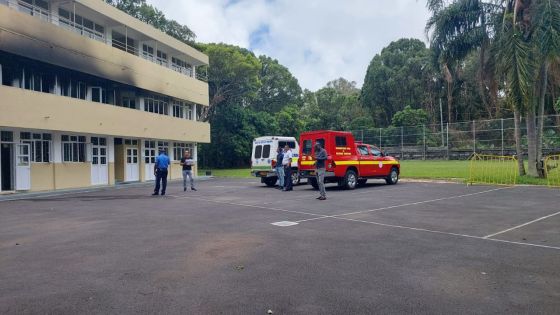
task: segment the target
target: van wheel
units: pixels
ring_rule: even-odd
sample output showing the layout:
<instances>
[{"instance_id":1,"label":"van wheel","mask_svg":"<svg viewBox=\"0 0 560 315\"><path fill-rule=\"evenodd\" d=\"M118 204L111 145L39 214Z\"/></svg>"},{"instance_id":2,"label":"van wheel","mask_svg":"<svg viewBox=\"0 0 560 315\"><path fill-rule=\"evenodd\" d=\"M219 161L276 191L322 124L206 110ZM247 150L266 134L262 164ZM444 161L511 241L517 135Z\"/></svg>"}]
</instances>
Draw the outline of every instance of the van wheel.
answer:
<instances>
[{"instance_id":1,"label":"van wheel","mask_svg":"<svg viewBox=\"0 0 560 315\"><path fill-rule=\"evenodd\" d=\"M362 187L366 185L367 181L367 179L359 179L358 182L358 186Z\"/></svg>"},{"instance_id":2,"label":"van wheel","mask_svg":"<svg viewBox=\"0 0 560 315\"><path fill-rule=\"evenodd\" d=\"M390 172L386 179L386 183L389 185L393 185L398 183L399 177L398 169L395 167L393 167Z\"/></svg>"},{"instance_id":3,"label":"van wheel","mask_svg":"<svg viewBox=\"0 0 560 315\"><path fill-rule=\"evenodd\" d=\"M292 186L296 186L299 185L300 181L299 171L292 171L291 177L292 181Z\"/></svg>"},{"instance_id":4,"label":"van wheel","mask_svg":"<svg viewBox=\"0 0 560 315\"><path fill-rule=\"evenodd\" d=\"M266 177L268 178L264 178L263 182L267 185L266 186L270 187L274 187L276 185L277 179L278 178L272 177Z\"/></svg>"},{"instance_id":5,"label":"van wheel","mask_svg":"<svg viewBox=\"0 0 560 315\"><path fill-rule=\"evenodd\" d=\"M352 170L348 170L345 175L344 180L344 185L343 187L348 190L352 190L355 189L358 182L358 180L356 172Z\"/></svg>"},{"instance_id":6,"label":"van wheel","mask_svg":"<svg viewBox=\"0 0 560 315\"><path fill-rule=\"evenodd\" d=\"M316 178L310 178L309 177L308 182L316 191L319 188L318 183Z\"/></svg>"}]
</instances>

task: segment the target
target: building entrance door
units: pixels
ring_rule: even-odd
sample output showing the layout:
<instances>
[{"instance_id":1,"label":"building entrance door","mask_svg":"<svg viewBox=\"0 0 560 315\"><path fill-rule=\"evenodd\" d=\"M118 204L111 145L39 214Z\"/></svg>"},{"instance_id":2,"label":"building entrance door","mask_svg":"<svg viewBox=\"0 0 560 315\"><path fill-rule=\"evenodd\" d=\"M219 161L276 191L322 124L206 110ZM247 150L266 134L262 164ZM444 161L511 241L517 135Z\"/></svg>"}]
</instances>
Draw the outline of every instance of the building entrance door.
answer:
<instances>
[{"instance_id":1,"label":"building entrance door","mask_svg":"<svg viewBox=\"0 0 560 315\"><path fill-rule=\"evenodd\" d=\"M106 138L93 137L91 138L92 144L92 158L91 177L92 185L108 185L108 172L107 149L107 142Z\"/></svg>"},{"instance_id":2,"label":"building entrance door","mask_svg":"<svg viewBox=\"0 0 560 315\"><path fill-rule=\"evenodd\" d=\"M144 146L144 152L145 170L145 174L146 180L155 180L154 168L156 156L156 145L155 141L145 141Z\"/></svg>"},{"instance_id":3,"label":"building entrance door","mask_svg":"<svg viewBox=\"0 0 560 315\"><path fill-rule=\"evenodd\" d=\"M30 161L31 157L30 152L30 144L16 144L17 149L16 154L16 190L31 190L31 166Z\"/></svg>"},{"instance_id":4,"label":"building entrance door","mask_svg":"<svg viewBox=\"0 0 560 315\"><path fill-rule=\"evenodd\" d=\"M136 148L127 147L126 150L126 154L125 177L125 181L129 182L134 181L139 181L139 174L138 153L138 149Z\"/></svg>"},{"instance_id":5,"label":"building entrance door","mask_svg":"<svg viewBox=\"0 0 560 315\"><path fill-rule=\"evenodd\" d=\"M0 146L0 191L13 191L15 187L14 186L14 169L15 171L14 162L14 158L13 143L2 143Z\"/></svg>"}]
</instances>

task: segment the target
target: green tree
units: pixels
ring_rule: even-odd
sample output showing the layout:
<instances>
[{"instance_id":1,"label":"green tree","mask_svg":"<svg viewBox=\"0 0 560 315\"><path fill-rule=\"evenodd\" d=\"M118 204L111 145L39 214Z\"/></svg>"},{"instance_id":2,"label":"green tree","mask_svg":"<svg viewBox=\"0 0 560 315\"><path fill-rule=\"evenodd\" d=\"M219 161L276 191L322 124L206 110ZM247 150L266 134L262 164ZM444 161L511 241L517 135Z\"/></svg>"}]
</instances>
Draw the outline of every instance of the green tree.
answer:
<instances>
[{"instance_id":1,"label":"green tree","mask_svg":"<svg viewBox=\"0 0 560 315\"><path fill-rule=\"evenodd\" d=\"M262 84L257 94L257 97L252 106L256 111L264 111L272 113L278 112L288 105L301 105L302 101L302 90L297 80L286 67L278 63L278 61L266 56L260 56L259 59L261 67L259 74L259 78Z\"/></svg>"},{"instance_id":2,"label":"green tree","mask_svg":"<svg viewBox=\"0 0 560 315\"><path fill-rule=\"evenodd\" d=\"M422 41L415 39L401 39L391 43L372 59L367 70L360 96L360 100L371 112L373 119L378 126L386 126L390 125L393 115L407 106L426 108L431 108L434 112L434 103L438 96L434 80L439 79L433 68L431 53Z\"/></svg>"},{"instance_id":3,"label":"green tree","mask_svg":"<svg viewBox=\"0 0 560 315\"><path fill-rule=\"evenodd\" d=\"M196 36L195 33L186 26L181 24L174 20L170 20L166 18L162 11L159 10L151 5L146 3L146 0L107 0L106 2L114 6L132 16L151 25L165 33L187 44L194 44Z\"/></svg>"},{"instance_id":4,"label":"green tree","mask_svg":"<svg viewBox=\"0 0 560 315\"><path fill-rule=\"evenodd\" d=\"M409 126L417 126L426 124L428 121L428 114L425 110L421 109L414 109L410 106L406 106L403 110L396 113L395 114L392 119L392 125L396 127Z\"/></svg>"},{"instance_id":5,"label":"green tree","mask_svg":"<svg viewBox=\"0 0 560 315\"><path fill-rule=\"evenodd\" d=\"M259 72L261 68L260 62L253 53L245 49L230 45L222 44L207 44L202 46L203 50L209 57L211 61L208 70L208 80L210 99L209 105L205 110L203 114L203 120L213 122L212 118L218 107L224 104L235 104L244 106L248 106L256 100L261 83L259 76Z\"/></svg>"}]
</instances>

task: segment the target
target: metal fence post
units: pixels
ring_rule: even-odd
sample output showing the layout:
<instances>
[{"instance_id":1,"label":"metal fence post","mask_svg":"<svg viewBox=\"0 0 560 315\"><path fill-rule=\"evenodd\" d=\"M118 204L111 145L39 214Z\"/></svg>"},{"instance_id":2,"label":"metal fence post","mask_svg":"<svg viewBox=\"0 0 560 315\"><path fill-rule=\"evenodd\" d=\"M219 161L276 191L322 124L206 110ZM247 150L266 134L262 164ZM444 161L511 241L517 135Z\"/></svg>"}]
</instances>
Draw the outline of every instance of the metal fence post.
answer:
<instances>
[{"instance_id":1,"label":"metal fence post","mask_svg":"<svg viewBox=\"0 0 560 315\"><path fill-rule=\"evenodd\" d=\"M447 160L449 160L449 122L447 122L446 125L446 139L447 137L446 146L446 150Z\"/></svg>"},{"instance_id":2,"label":"metal fence post","mask_svg":"<svg viewBox=\"0 0 560 315\"><path fill-rule=\"evenodd\" d=\"M473 140L473 153L476 153L476 129L475 120L473 120L472 123Z\"/></svg>"},{"instance_id":3,"label":"metal fence post","mask_svg":"<svg viewBox=\"0 0 560 315\"><path fill-rule=\"evenodd\" d=\"M425 125L423 125L423 160L427 159L426 158L426 140L425 129Z\"/></svg>"},{"instance_id":4,"label":"metal fence post","mask_svg":"<svg viewBox=\"0 0 560 315\"><path fill-rule=\"evenodd\" d=\"M382 143L381 136L382 130L383 129L379 128L379 149L382 149Z\"/></svg>"},{"instance_id":5,"label":"metal fence post","mask_svg":"<svg viewBox=\"0 0 560 315\"><path fill-rule=\"evenodd\" d=\"M403 159L403 155L404 139L404 135L403 131L404 127L402 125L401 128L401 155L400 153L401 159Z\"/></svg>"},{"instance_id":6,"label":"metal fence post","mask_svg":"<svg viewBox=\"0 0 560 315\"><path fill-rule=\"evenodd\" d=\"M504 120L502 117L501 122L501 155L504 156Z\"/></svg>"},{"instance_id":7,"label":"metal fence post","mask_svg":"<svg viewBox=\"0 0 560 315\"><path fill-rule=\"evenodd\" d=\"M361 133L361 141L363 144L364 140L364 131L362 128Z\"/></svg>"}]
</instances>

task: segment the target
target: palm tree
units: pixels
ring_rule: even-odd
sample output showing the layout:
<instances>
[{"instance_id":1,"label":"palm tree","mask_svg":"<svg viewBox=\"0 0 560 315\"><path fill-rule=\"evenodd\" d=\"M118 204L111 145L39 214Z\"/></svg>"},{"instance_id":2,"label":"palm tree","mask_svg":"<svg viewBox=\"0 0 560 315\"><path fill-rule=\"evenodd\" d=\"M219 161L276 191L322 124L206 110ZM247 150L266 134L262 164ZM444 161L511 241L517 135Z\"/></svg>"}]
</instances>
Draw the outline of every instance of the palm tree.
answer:
<instances>
[{"instance_id":1,"label":"palm tree","mask_svg":"<svg viewBox=\"0 0 560 315\"><path fill-rule=\"evenodd\" d=\"M509 82L512 99L517 109L525 113L526 119L528 150L528 174L533 177L544 176L543 168L540 162L542 158L542 139L543 133L545 104L549 78L549 68L554 59L560 55L560 0L502 0L501 3L504 9L503 21L496 34L498 41L500 66Z\"/></svg>"},{"instance_id":2,"label":"palm tree","mask_svg":"<svg viewBox=\"0 0 560 315\"><path fill-rule=\"evenodd\" d=\"M548 74L551 63L560 55L560 0L455 0L451 1L439 0L427 0L427 5L434 15L428 20L426 30L431 33L430 42L441 62L445 65L452 61L462 60L468 53L474 50L480 51L481 61L489 48L496 57L496 68L498 77L503 80L508 102L512 105L518 126L521 115L526 116L528 149L528 174L535 177L543 174L540 162L542 155L542 141L543 119L548 83ZM520 173L524 173L520 140L520 133L517 128L516 133ZM489 66L481 62L481 67Z\"/></svg>"}]
</instances>

